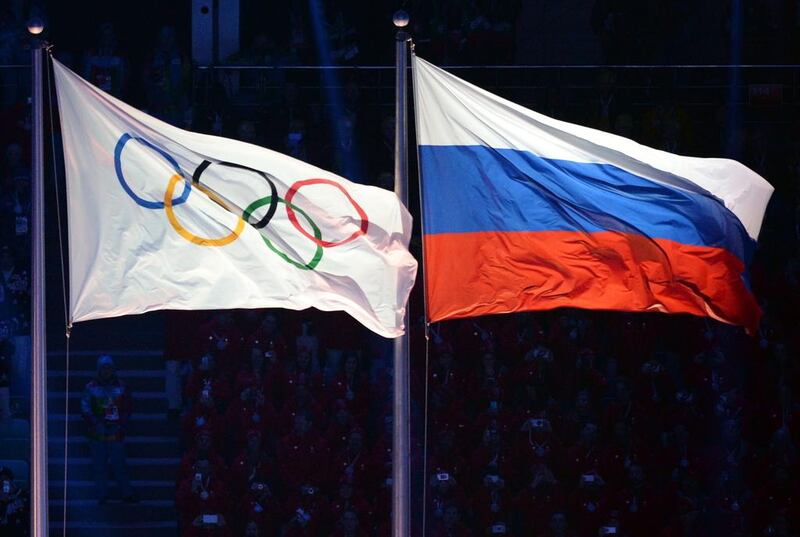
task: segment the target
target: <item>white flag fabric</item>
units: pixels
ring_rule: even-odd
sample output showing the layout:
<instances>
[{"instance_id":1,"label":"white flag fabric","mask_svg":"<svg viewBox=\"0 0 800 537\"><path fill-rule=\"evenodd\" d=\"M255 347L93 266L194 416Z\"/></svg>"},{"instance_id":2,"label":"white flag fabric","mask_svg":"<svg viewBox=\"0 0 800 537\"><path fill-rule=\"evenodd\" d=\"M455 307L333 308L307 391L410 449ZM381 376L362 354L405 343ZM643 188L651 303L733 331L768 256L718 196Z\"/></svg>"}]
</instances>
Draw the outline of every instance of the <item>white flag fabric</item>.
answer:
<instances>
[{"instance_id":1,"label":"white flag fabric","mask_svg":"<svg viewBox=\"0 0 800 537\"><path fill-rule=\"evenodd\" d=\"M418 265L408 250L413 219L394 193L379 188L354 184L336 175L277 152L243 142L185 131L156 119L99 90L54 59L54 69L63 137L69 215L70 313L72 322L165 309L185 310L272 307L345 311L377 334L392 338L404 333L403 316Z\"/></svg>"}]
</instances>

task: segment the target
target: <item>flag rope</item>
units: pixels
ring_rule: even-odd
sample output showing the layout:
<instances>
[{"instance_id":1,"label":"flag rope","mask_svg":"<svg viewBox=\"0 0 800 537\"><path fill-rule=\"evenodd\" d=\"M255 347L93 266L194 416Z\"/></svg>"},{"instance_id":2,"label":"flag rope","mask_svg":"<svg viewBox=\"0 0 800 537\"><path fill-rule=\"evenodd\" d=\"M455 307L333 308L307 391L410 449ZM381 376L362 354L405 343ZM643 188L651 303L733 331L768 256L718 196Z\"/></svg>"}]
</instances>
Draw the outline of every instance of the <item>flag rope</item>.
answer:
<instances>
[{"instance_id":1,"label":"flag rope","mask_svg":"<svg viewBox=\"0 0 800 537\"><path fill-rule=\"evenodd\" d=\"M412 73L412 105L414 109L414 119L415 148L416 153L419 205L420 235L422 239L422 248L420 255L422 260L423 304L423 317L425 344L425 373L423 425L423 473L422 514L422 535L425 535L427 519L427 465L428 461L427 452L428 445L429 403L429 360L430 326L428 313L427 290L427 282L425 266L424 223L422 177L419 153L419 144L417 140L417 129L419 125L419 111L417 105L417 89L413 75L414 71L415 43L411 39L410 48L412 63L411 67Z\"/></svg>"},{"instance_id":2,"label":"flag rope","mask_svg":"<svg viewBox=\"0 0 800 537\"><path fill-rule=\"evenodd\" d=\"M421 162L420 158L417 128L420 125L417 93L417 89L414 79L414 73L415 45L412 40L410 44L412 63L412 105L414 109L414 129L416 153L419 205L420 235L422 243L422 248L420 254L422 262L422 270L421 270L423 285L424 332L426 340L429 339L429 335L430 325L428 312L427 279L425 267L425 258L424 235L425 228L424 221L424 204L422 182Z\"/></svg>"},{"instance_id":3,"label":"flag rope","mask_svg":"<svg viewBox=\"0 0 800 537\"><path fill-rule=\"evenodd\" d=\"M428 324L426 319L425 354L425 377L424 400L424 410L423 415L424 419L423 428L423 482L422 505L422 531L421 535L425 535L427 514L427 466L428 460L427 456L428 438L429 395L429 349Z\"/></svg>"},{"instance_id":4,"label":"flag rope","mask_svg":"<svg viewBox=\"0 0 800 537\"><path fill-rule=\"evenodd\" d=\"M64 257L64 244L62 228L61 208L57 169L57 158L54 131L54 111L52 99L52 44L46 48L48 63L46 67L48 89L47 93L52 157L51 161L53 181L56 201L60 268L65 326L65 414L64 445L63 490L62 525L62 536L66 537L67 529L68 468L69 414L70 382L70 344L72 324L69 315L67 299L66 276Z\"/></svg>"}]
</instances>

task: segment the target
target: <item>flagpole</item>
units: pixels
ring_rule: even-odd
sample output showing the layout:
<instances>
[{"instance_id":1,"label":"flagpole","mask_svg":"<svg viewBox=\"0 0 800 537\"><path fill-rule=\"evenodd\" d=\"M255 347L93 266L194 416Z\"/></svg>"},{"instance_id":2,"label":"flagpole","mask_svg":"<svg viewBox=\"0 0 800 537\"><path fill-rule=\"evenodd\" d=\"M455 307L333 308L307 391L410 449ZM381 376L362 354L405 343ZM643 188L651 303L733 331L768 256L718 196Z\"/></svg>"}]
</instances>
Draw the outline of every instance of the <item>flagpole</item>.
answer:
<instances>
[{"instance_id":1,"label":"flagpole","mask_svg":"<svg viewBox=\"0 0 800 537\"><path fill-rule=\"evenodd\" d=\"M45 321L44 238L44 158L43 141L44 133L43 96L44 42L38 41L32 49L32 104L33 108L32 127L32 248L31 262L32 266L31 335L32 350L31 399L31 537L48 537L47 406L47 383ZM29 31L35 35L42 32L42 26L29 26Z\"/></svg>"},{"instance_id":2,"label":"flagpole","mask_svg":"<svg viewBox=\"0 0 800 537\"><path fill-rule=\"evenodd\" d=\"M404 319L405 333L394 340L393 412L392 529L392 537L406 537L410 535L410 370L409 361L409 312L407 304ZM407 60L409 36L404 29L409 21L408 14L401 10L394 14L393 21L396 28L396 86L395 119L395 151L394 186L395 192L402 203L408 206L408 174L407 151Z\"/></svg>"}]
</instances>

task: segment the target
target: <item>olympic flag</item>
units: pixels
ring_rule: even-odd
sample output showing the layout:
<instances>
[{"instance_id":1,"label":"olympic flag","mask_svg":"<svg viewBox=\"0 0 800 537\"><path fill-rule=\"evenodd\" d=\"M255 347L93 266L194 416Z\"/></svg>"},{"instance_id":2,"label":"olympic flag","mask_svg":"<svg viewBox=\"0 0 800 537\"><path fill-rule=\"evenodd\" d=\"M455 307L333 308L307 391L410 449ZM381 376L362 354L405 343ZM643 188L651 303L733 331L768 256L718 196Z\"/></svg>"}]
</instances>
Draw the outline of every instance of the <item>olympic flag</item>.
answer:
<instances>
[{"instance_id":1,"label":"olympic flag","mask_svg":"<svg viewBox=\"0 0 800 537\"><path fill-rule=\"evenodd\" d=\"M649 148L615 135L549 118L478 88L414 56L413 65L419 151L423 181L423 231L429 316L432 321L485 314L564 307L696 314L754 330L761 312L748 286L746 271L773 188L761 177L736 161L685 157Z\"/></svg>"},{"instance_id":2,"label":"olympic flag","mask_svg":"<svg viewBox=\"0 0 800 537\"><path fill-rule=\"evenodd\" d=\"M72 322L165 309L213 309L274 307L344 311L378 334L391 338L403 334L403 315L418 265L407 249L413 220L393 192L352 183L340 177L277 152L238 141L184 131L145 114L99 90L55 60L53 64L62 126L67 185L70 256L70 313Z\"/></svg>"}]
</instances>

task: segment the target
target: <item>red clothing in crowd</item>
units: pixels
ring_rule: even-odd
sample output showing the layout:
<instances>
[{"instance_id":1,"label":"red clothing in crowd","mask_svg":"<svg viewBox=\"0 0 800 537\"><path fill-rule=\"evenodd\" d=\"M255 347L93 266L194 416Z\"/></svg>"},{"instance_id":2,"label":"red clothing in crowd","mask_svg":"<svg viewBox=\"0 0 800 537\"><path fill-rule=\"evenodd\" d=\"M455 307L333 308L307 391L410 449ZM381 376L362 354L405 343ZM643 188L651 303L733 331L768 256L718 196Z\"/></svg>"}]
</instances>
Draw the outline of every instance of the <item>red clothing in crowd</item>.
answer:
<instances>
[{"instance_id":1,"label":"red clothing in crowd","mask_svg":"<svg viewBox=\"0 0 800 537\"><path fill-rule=\"evenodd\" d=\"M329 388L329 392L331 399L344 401L348 410L358 422L363 423L367 415L370 392L369 385L365 377L357 374L349 377L342 372L334 378Z\"/></svg>"},{"instance_id":2,"label":"red clothing in crowd","mask_svg":"<svg viewBox=\"0 0 800 537\"><path fill-rule=\"evenodd\" d=\"M222 451L223 447L223 441L225 434L223 421L215 407L196 404L182 417L181 430L184 440L188 441L195 438L200 430L208 431L212 438L213 445L218 451Z\"/></svg>"},{"instance_id":3,"label":"red clothing in crowd","mask_svg":"<svg viewBox=\"0 0 800 537\"><path fill-rule=\"evenodd\" d=\"M202 326L199 331L199 337L200 349L202 353L209 353L213 355L221 372L231 374L238 371L240 362L243 358L244 336L237 327L230 312L226 312L213 318Z\"/></svg>"},{"instance_id":4,"label":"red clothing in crowd","mask_svg":"<svg viewBox=\"0 0 800 537\"><path fill-rule=\"evenodd\" d=\"M255 521L259 528L262 535L279 535L281 522L285 515L282 507L274 498L270 497L260 498L256 495L248 494L243 502L239 504L237 515L238 520L235 521L235 525L242 526L242 522L247 521ZM240 527L237 531L242 532L244 528Z\"/></svg>"},{"instance_id":5,"label":"red clothing in crowd","mask_svg":"<svg viewBox=\"0 0 800 537\"><path fill-rule=\"evenodd\" d=\"M530 468L535 465L544 464L557 472L561 469L563 462L563 448L561 443L552 431L527 427L528 430L520 432L515 448L515 458L520 468L524 468L526 472ZM573 449L568 453L568 457L572 454L577 458L581 456ZM574 466L575 462L567 458L567 465Z\"/></svg>"},{"instance_id":6,"label":"red clothing in crowd","mask_svg":"<svg viewBox=\"0 0 800 537\"><path fill-rule=\"evenodd\" d=\"M529 486L523 489L515 500L515 507L523 527L519 529L522 535L533 535L535 530L546 527L553 512L566 508L566 495L562 486L556 485L547 485L535 488Z\"/></svg>"},{"instance_id":7,"label":"red clothing in crowd","mask_svg":"<svg viewBox=\"0 0 800 537\"><path fill-rule=\"evenodd\" d=\"M392 448L393 446L391 434L382 434L374 443L369 458L369 465L374 473L376 479L375 483L383 483L386 477L390 476L392 471Z\"/></svg>"},{"instance_id":8,"label":"red clothing in crowd","mask_svg":"<svg viewBox=\"0 0 800 537\"><path fill-rule=\"evenodd\" d=\"M574 522L569 524L575 528L580 535L594 535L607 516L608 508L608 501L602 492L592 492L584 488L578 488L572 494L570 499L571 511L573 515L571 518Z\"/></svg>"},{"instance_id":9,"label":"red clothing in crowd","mask_svg":"<svg viewBox=\"0 0 800 537\"><path fill-rule=\"evenodd\" d=\"M486 474L506 476L512 476L521 470L513 459L511 453L501 445L496 450L486 446L480 446L473 454L470 460L470 478L475 483L480 483Z\"/></svg>"},{"instance_id":10,"label":"red clothing in crowd","mask_svg":"<svg viewBox=\"0 0 800 537\"><path fill-rule=\"evenodd\" d=\"M197 370L190 376L186 386L186 394L192 401L198 401L200 397L207 393L209 397L213 399L216 404L224 404L228 402L232 396L230 385L226 377L219 372L212 372Z\"/></svg>"},{"instance_id":11,"label":"red clothing in crowd","mask_svg":"<svg viewBox=\"0 0 800 537\"><path fill-rule=\"evenodd\" d=\"M443 523L439 523L434 528L430 534L433 537L471 537L479 535L479 534L468 529L463 524L459 523L449 527Z\"/></svg>"},{"instance_id":12,"label":"red clothing in crowd","mask_svg":"<svg viewBox=\"0 0 800 537\"><path fill-rule=\"evenodd\" d=\"M262 485L266 485L271 488L277 483L277 470L274 462L263 451L252 461L246 452L242 452L234 461L231 465L230 472L230 488L236 497L241 497L249 493L254 485L258 487Z\"/></svg>"},{"instance_id":13,"label":"red clothing in crowd","mask_svg":"<svg viewBox=\"0 0 800 537\"><path fill-rule=\"evenodd\" d=\"M652 453L652 449L645 449L640 442L631 440L629 445L625 446L616 442L606 447L601 456L598 470L602 471L603 479L614 489L616 489L624 484L627 479L629 468L633 465L647 467Z\"/></svg>"},{"instance_id":14,"label":"red clothing in crowd","mask_svg":"<svg viewBox=\"0 0 800 537\"><path fill-rule=\"evenodd\" d=\"M331 537L368 537L369 533L365 530L364 530L359 527L353 532L347 532L340 528L336 529L331 535Z\"/></svg>"},{"instance_id":15,"label":"red clothing in crowd","mask_svg":"<svg viewBox=\"0 0 800 537\"><path fill-rule=\"evenodd\" d=\"M493 488L485 484L478 489L479 484L474 485L474 494L470 501L472 508L476 528L487 528L497 521L508 520L513 512L514 503L509 491L505 487L499 488Z\"/></svg>"},{"instance_id":16,"label":"red clothing in crowd","mask_svg":"<svg viewBox=\"0 0 800 537\"><path fill-rule=\"evenodd\" d=\"M330 504L330 514L331 520L335 523L339 521L344 512L349 511L354 511L358 516L360 526L364 528L373 517L373 510L368 501L363 497L356 497L349 500L338 498Z\"/></svg>"},{"instance_id":17,"label":"red clothing in crowd","mask_svg":"<svg viewBox=\"0 0 800 537\"><path fill-rule=\"evenodd\" d=\"M643 487L638 490L626 487L616 498L614 505L619 511L621 526L631 535L645 535L654 527L661 527L664 523L664 516L663 505L656 491L648 487Z\"/></svg>"},{"instance_id":18,"label":"red clothing in crowd","mask_svg":"<svg viewBox=\"0 0 800 537\"><path fill-rule=\"evenodd\" d=\"M380 479L372 470L369 465L369 457L365 450L354 453L346 449L342 449L334 459L330 473L329 478L334 481L345 478L352 481L356 487L369 486L368 484L376 482L374 478Z\"/></svg>"},{"instance_id":19,"label":"red clothing in crowd","mask_svg":"<svg viewBox=\"0 0 800 537\"><path fill-rule=\"evenodd\" d=\"M313 485L318 487L328 482L330 455L327 445L323 439L317 435L307 434L300 436L293 432L285 436L280 442L278 450L279 469L283 482L291 490L297 490L302 485Z\"/></svg>"},{"instance_id":20,"label":"red clothing in crowd","mask_svg":"<svg viewBox=\"0 0 800 537\"><path fill-rule=\"evenodd\" d=\"M330 423L324 435L324 437L332 452L338 452L346 445L348 436L355 426L355 422L348 414L348 418L343 422L336 421L335 419Z\"/></svg>"},{"instance_id":21,"label":"red clothing in crowd","mask_svg":"<svg viewBox=\"0 0 800 537\"><path fill-rule=\"evenodd\" d=\"M283 537L309 537L321 535L323 528L329 527L330 521L329 505L321 494L317 491L312 494L298 493L286 503L289 521L284 527Z\"/></svg>"},{"instance_id":22,"label":"red clothing in crowd","mask_svg":"<svg viewBox=\"0 0 800 537\"><path fill-rule=\"evenodd\" d=\"M212 477L205 477L198 481L193 477L183 481L178 488L176 502L179 514L183 537L217 536L221 537L230 535L229 529L231 521L229 514L230 513L231 499L228 489L222 480ZM227 526L220 528L204 528L196 525L197 518L203 515L214 515L214 514L223 516Z\"/></svg>"},{"instance_id":23,"label":"red clothing in crowd","mask_svg":"<svg viewBox=\"0 0 800 537\"><path fill-rule=\"evenodd\" d=\"M192 478L194 474L194 468L197 461L202 459L207 460L211 463L212 468L215 475L224 475L226 468L225 460L214 452L201 453L196 447L182 457L179 467L176 479L176 483L181 483Z\"/></svg>"},{"instance_id":24,"label":"red clothing in crowd","mask_svg":"<svg viewBox=\"0 0 800 537\"><path fill-rule=\"evenodd\" d=\"M247 434L252 431L257 431L265 438L268 432L276 430L278 422L275 412L270 403L263 401L243 400L239 398L231 403L226 414L226 424L231 428L228 438L231 443L233 453L239 453L244 447Z\"/></svg>"}]
</instances>

